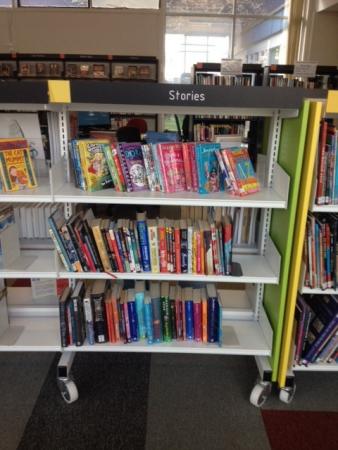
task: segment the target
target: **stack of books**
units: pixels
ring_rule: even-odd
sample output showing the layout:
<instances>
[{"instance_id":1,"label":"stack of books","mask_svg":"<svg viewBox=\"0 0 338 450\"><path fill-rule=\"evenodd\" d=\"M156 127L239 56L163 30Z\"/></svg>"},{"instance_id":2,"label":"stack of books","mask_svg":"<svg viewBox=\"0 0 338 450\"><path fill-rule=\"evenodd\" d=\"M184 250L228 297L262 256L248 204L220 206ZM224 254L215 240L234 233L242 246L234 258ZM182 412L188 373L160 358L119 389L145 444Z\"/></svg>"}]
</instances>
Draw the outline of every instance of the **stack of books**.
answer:
<instances>
[{"instance_id":1,"label":"stack of books","mask_svg":"<svg viewBox=\"0 0 338 450\"><path fill-rule=\"evenodd\" d=\"M313 289L318 288L323 290L332 288L336 289L338 280L338 267L337 263L338 249L338 217L336 214L324 215L316 215L309 213L306 226L306 236L304 246L305 278L304 285Z\"/></svg>"},{"instance_id":2,"label":"stack of books","mask_svg":"<svg viewBox=\"0 0 338 450\"><path fill-rule=\"evenodd\" d=\"M296 323L297 321L295 344L295 353L294 358L295 364L302 365L306 365L310 363L316 363L323 362L327 363L338 362L338 297L334 295L306 295L302 296L298 295L296 310Z\"/></svg>"},{"instance_id":3,"label":"stack of books","mask_svg":"<svg viewBox=\"0 0 338 450\"><path fill-rule=\"evenodd\" d=\"M330 204L338 204L338 160L337 156L338 142L338 132L336 126L324 119L321 124L320 132L320 136L318 148L317 179L315 202L319 205Z\"/></svg>"},{"instance_id":4,"label":"stack of books","mask_svg":"<svg viewBox=\"0 0 338 450\"><path fill-rule=\"evenodd\" d=\"M76 185L83 190L92 191L113 187L119 192L158 191L169 193L189 191L197 192L204 194L226 190L235 195L246 195L259 191L259 185L246 145L232 146L221 148L221 143L203 142L196 143L192 142L164 142L155 144L125 143L118 144L103 140L73 140L70 145L70 151Z\"/></svg>"},{"instance_id":5,"label":"stack of books","mask_svg":"<svg viewBox=\"0 0 338 450\"><path fill-rule=\"evenodd\" d=\"M124 272L181 273L215 275L232 275L232 224L229 216L222 216L219 207L214 217L209 220L194 220L189 219L173 220L160 218L156 219L147 219L146 213L137 213L136 220L122 219L112 220L108 218L104 219L95 217L91 209L79 212L66 221L62 209L57 209L48 219L49 231L60 257L68 271L85 272L91 271Z\"/></svg>"},{"instance_id":6,"label":"stack of books","mask_svg":"<svg viewBox=\"0 0 338 450\"><path fill-rule=\"evenodd\" d=\"M124 288L120 282L111 283L103 280L96 280L92 282L79 281L73 291L70 287L66 288L60 298L60 321L61 343L64 348L70 345L82 346L85 341L89 345L104 343L130 343L143 340L149 344L184 340L205 343L222 343L221 330L222 313L216 289L213 284L208 284L202 288L181 287L177 285L171 285L167 282L157 283L152 281L147 291L144 281L136 282L132 288Z\"/></svg>"}]
</instances>

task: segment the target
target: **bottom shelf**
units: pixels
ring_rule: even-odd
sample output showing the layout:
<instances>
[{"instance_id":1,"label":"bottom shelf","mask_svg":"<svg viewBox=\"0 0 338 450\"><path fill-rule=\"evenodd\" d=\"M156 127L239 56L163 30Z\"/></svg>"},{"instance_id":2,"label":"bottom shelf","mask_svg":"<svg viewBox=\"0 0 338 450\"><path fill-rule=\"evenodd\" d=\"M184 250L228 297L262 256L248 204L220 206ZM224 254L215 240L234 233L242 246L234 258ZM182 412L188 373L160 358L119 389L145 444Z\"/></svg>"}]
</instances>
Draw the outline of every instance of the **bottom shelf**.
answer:
<instances>
[{"instance_id":1,"label":"bottom shelf","mask_svg":"<svg viewBox=\"0 0 338 450\"><path fill-rule=\"evenodd\" d=\"M10 326L0 337L0 351L64 351L85 352L89 351L98 352L132 352L175 353L216 354L271 356L271 346L267 343L259 323L253 320L223 320L223 346L219 348L218 344L204 344L192 341L174 341L167 343L148 345L143 341L127 344L115 344L109 343L92 345L72 346L61 349L60 342L59 320L57 316L49 317L38 316L33 317L14 317L10 319Z\"/></svg>"},{"instance_id":2,"label":"bottom shelf","mask_svg":"<svg viewBox=\"0 0 338 450\"><path fill-rule=\"evenodd\" d=\"M10 326L0 337L0 351L60 351L60 340L59 319L56 317L16 317L11 319L10 320Z\"/></svg>"},{"instance_id":3,"label":"bottom shelf","mask_svg":"<svg viewBox=\"0 0 338 450\"><path fill-rule=\"evenodd\" d=\"M332 363L320 363L310 364L307 366L295 366L291 369L295 372L297 371L308 372L306 371L312 372L316 371L325 372L337 372L338 370L338 365L337 361Z\"/></svg>"}]
</instances>

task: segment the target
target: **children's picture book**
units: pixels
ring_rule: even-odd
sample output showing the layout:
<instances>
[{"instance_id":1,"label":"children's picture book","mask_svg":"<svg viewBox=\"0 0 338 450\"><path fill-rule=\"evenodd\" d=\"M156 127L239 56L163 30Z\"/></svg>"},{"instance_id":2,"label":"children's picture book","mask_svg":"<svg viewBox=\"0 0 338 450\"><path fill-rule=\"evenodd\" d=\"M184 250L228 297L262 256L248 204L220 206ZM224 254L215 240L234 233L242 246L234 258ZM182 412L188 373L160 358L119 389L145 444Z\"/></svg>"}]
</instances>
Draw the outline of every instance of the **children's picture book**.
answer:
<instances>
[{"instance_id":1,"label":"children's picture book","mask_svg":"<svg viewBox=\"0 0 338 450\"><path fill-rule=\"evenodd\" d=\"M109 146L109 141L101 140L80 140L76 142L76 147L80 156L81 169L86 183L86 190L91 191L96 191L107 188L113 187L113 182L109 170L104 151L104 146Z\"/></svg>"},{"instance_id":2,"label":"children's picture book","mask_svg":"<svg viewBox=\"0 0 338 450\"><path fill-rule=\"evenodd\" d=\"M119 146L119 150L122 162L122 167L125 173L125 177L127 178L127 183L132 191L142 191L148 189L148 183L146 171L144 163L141 144L139 143L120 143Z\"/></svg>"},{"instance_id":3,"label":"children's picture book","mask_svg":"<svg viewBox=\"0 0 338 450\"><path fill-rule=\"evenodd\" d=\"M205 143L196 143L195 149L196 157L196 162L198 177L198 182L199 186L198 189L199 193L205 194L212 192L218 192L220 189L220 185L219 181L220 177L220 169L215 152L221 148L219 143Z\"/></svg>"},{"instance_id":4,"label":"children's picture book","mask_svg":"<svg viewBox=\"0 0 338 450\"><path fill-rule=\"evenodd\" d=\"M37 187L37 183L31 158L29 146L27 140L23 139L0 139L0 169L2 185L5 191L15 191L34 188Z\"/></svg>"},{"instance_id":5,"label":"children's picture book","mask_svg":"<svg viewBox=\"0 0 338 450\"><path fill-rule=\"evenodd\" d=\"M164 188L165 192L181 192L186 190L186 180L184 166L183 156L181 143L170 143L157 143L157 155L159 162L163 180Z\"/></svg>"}]
</instances>

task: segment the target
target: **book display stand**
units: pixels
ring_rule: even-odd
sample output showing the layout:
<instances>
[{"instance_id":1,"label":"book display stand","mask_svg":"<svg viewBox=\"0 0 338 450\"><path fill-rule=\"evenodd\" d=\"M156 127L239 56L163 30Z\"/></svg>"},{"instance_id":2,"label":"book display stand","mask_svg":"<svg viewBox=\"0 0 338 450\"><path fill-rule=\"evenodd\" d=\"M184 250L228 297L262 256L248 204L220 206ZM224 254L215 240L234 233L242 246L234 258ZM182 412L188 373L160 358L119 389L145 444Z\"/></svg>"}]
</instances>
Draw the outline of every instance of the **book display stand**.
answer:
<instances>
[{"instance_id":1,"label":"book display stand","mask_svg":"<svg viewBox=\"0 0 338 450\"><path fill-rule=\"evenodd\" d=\"M36 259L24 269L15 260L11 264L11 270L0 269L0 278L66 278L71 284L77 279L118 279L170 281L239 283L246 286L242 291L225 290L221 297L223 338L221 345L182 341L149 345L141 341L129 345L106 343L105 344L61 347L58 308L50 308L48 313L36 310L25 314L25 307L12 311L8 307L9 327L22 327L22 331L15 343L0 343L0 351L61 351L62 355L58 368L58 383L63 397L68 403L76 400L78 395L75 383L71 378L71 366L76 351L190 353L255 356L261 370L260 391L256 402L259 406L267 396L265 367L269 365L269 357L274 360L279 343L284 315L284 302L275 297L267 299L267 285L279 287L286 282L284 266L284 248L276 245L275 228L273 213L278 210L289 212L295 210L298 180L291 167L301 167L308 106L302 104L305 97L325 98L325 91L297 89L271 89L262 87L177 85L133 82L55 81L51 83L41 80L27 84L14 81L2 82L0 86L1 111L47 111L52 159L49 179L42 191L42 180L37 179L39 187L34 190L13 193L1 193L0 202L42 202L63 204L66 219L71 216L77 204L173 205L221 207L233 206L262 209L258 245L248 253L242 252L232 254L234 262L240 264L242 273L238 276L232 276L156 273L67 272L54 250L39 250L34 252ZM168 193L154 192L117 192L111 189L95 192L84 192L75 187L71 174L68 150L69 114L74 111L86 111L155 114L195 114L244 115L266 118L266 136L263 155L259 155L257 172L260 178L261 191L245 197L239 197L220 192L204 195L193 192ZM282 232L290 237L293 221L285 215ZM32 254L22 249L20 255ZM291 139L293 144L287 147Z\"/></svg>"},{"instance_id":2,"label":"book display stand","mask_svg":"<svg viewBox=\"0 0 338 450\"><path fill-rule=\"evenodd\" d=\"M318 144L320 125L320 121L322 117L334 119L338 117L338 100L337 91L329 91L326 105L322 102L316 102L311 105L309 123L306 141L306 148L301 180L297 214L295 225L295 238L292 250L292 260L287 298L280 362L278 374L278 383L282 387L280 399L288 403L292 401L296 389L294 372L299 371L321 371L334 372L338 371L338 366L336 362L327 363L319 362L302 365L293 365L294 350L293 328L294 330L297 293L306 294L317 294L321 295L332 294L337 295L337 289L312 289L304 285L304 278L305 270L303 260L303 250L308 212L337 213L337 205L316 205L314 201L316 189L316 169L315 165L318 149Z\"/></svg>"}]
</instances>

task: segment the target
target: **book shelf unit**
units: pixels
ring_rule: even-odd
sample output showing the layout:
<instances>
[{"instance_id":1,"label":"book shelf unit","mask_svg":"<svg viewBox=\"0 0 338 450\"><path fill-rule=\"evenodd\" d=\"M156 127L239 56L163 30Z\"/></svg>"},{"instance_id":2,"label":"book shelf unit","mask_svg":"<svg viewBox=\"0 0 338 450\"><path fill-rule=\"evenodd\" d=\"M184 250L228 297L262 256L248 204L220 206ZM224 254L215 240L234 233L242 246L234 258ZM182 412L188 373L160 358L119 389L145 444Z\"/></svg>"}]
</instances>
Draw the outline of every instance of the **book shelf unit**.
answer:
<instances>
[{"instance_id":1,"label":"book shelf unit","mask_svg":"<svg viewBox=\"0 0 338 450\"><path fill-rule=\"evenodd\" d=\"M334 213L338 211L337 205L318 205L314 203L316 187L316 163L320 124L320 118L338 118L338 91L328 91L327 102L312 102L307 136L306 151L303 165L299 199L295 229L295 237L292 252L292 260L288 290L280 361L278 375L279 385L285 388L281 391L281 400L287 403L291 402L294 396L296 387L295 382L295 372L338 372L338 363L313 363L306 365L293 365L293 329L294 329L297 292L304 294L317 294L321 295L330 294L338 295L338 289L313 289L304 285L305 275L305 266L302 259L303 255L303 247L305 240L306 223L308 212Z\"/></svg>"},{"instance_id":2,"label":"book shelf unit","mask_svg":"<svg viewBox=\"0 0 338 450\"><path fill-rule=\"evenodd\" d=\"M69 379L73 356L78 351L118 351L223 354L251 355L265 358L273 355L275 326L268 317L263 301L265 285L278 285L280 278L281 256L269 234L272 211L280 209L286 211L289 205L289 191L290 175L277 160L283 120L295 120L298 116L305 96L322 97L326 94L321 91L297 90L297 95L290 95L290 89L267 90L263 88L179 85L140 83L106 83L80 81L64 82L72 103L65 103L63 99L58 103L49 103L47 82L20 82L8 81L0 84L1 111L33 111L46 110L49 116L49 130L52 161L47 182L35 190L13 194L1 193L0 202L39 202L64 204L65 218L69 218L76 203L90 203L142 205L175 205L223 207L234 206L263 209L256 253L233 255L233 261L241 264L242 276L216 276L183 274L121 273L110 274L99 272L85 273L66 272L55 250L22 250L20 258L6 268L0 270L0 278L65 278L70 280L83 279L115 278L126 279L240 283L247 285L240 295L246 306L244 310L238 307L238 291L228 291L222 310L222 323L223 337L222 346L183 342L148 345L142 342L125 345L115 344L73 346L62 348L59 333L59 320L57 308L9 308L9 327L0 336L0 351L62 351L62 356L59 365L59 380L62 392ZM220 193L203 196L195 193L164 194L147 192L141 193L120 193L110 190L94 193L83 192L75 187L72 181L68 153L68 118L71 111L117 111L149 114L164 113L203 114L230 114L264 117L269 118L269 130L265 156L261 160L258 172L262 187L262 191L244 198L235 197ZM49 91L51 98L57 97L58 92L50 92L55 88L50 84ZM201 105L198 99L204 98Z\"/></svg>"}]
</instances>

